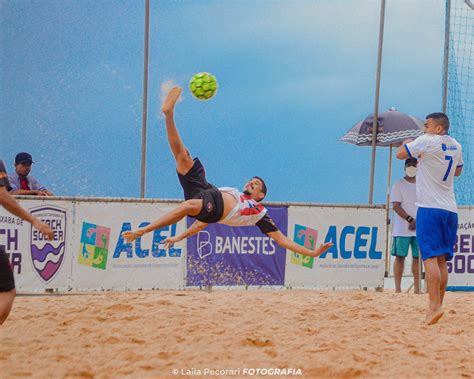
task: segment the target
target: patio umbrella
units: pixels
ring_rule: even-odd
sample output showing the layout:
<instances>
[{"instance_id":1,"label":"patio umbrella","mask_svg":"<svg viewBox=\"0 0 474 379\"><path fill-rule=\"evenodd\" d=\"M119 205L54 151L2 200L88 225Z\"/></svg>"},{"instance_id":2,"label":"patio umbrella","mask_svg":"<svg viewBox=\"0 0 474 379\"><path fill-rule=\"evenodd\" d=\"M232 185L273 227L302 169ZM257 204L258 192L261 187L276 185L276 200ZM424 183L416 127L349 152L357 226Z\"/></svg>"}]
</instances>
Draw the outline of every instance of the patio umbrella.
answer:
<instances>
[{"instance_id":1,"label":"patio umbrella","mask_svg":"<svg viewBox=\"0 0 474 379\"><path fill-rule=\"evenodd\" d=\"M386 112L380 113L378 117L377 146L383 146L398 145L405 140L409 138L415 138L423 134L423 121L413 116L396 111L393 107ZM361 121L356 124L339 140L359 146L371 146L374 120L373 113Z\"/></svg>"},{"instance_id":2,"label":"patio umbrella","mask_svg":"<svg viewBox=\"0 0 474 379\"><path fill-rule=\"evenodd\" d=\"M390 108L387 112L383 112L378 115L378 125L376 146L384 147L388 146L390 149L388 167L388 176L386 206L386 214L387 226L389 223L389 215L392 155L392 146L398 146L405 140L411 138L413 139L423 134L423 121L413 116L399 112L394 108ZM357 123L345 134L341 137L340 141L360 146L371 146L374 121L374 117L372 113L364 119ZM388 229L387 227L386 250L386 260L385 275L388 276Z\"/></svg>"}]
</instances>

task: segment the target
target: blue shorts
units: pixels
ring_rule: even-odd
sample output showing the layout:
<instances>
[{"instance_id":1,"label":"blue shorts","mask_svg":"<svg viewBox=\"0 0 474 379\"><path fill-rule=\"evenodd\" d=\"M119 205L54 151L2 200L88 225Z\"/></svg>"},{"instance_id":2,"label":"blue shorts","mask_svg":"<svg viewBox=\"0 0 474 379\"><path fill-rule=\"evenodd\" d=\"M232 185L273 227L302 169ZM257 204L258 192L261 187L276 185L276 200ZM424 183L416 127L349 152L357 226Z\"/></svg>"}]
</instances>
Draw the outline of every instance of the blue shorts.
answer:
<instances>
[{"instance_id":1,"label":"blue shorts","mask_svg":"<svg viewBox=\"0 0 474 379\"><path fill-rule=\"evenodd\" d=\"M446 261L452 260L454 253L454 246L456 242L456 238L458 225L458 217L457 213L451 212L446 210L434 208L423 208L419 207L416 216L416 233L422 259L425 260L437 256L446 255Z\"/></svg>"}]
</instances>

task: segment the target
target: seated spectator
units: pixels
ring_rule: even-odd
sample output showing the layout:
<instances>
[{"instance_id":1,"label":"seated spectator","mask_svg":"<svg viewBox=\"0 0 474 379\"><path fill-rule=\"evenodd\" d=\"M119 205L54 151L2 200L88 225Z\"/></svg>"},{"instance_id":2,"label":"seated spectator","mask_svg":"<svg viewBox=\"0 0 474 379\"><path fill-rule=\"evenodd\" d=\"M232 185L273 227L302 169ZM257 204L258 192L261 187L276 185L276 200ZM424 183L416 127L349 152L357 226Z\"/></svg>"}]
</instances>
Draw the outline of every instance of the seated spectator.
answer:
<instances>
[{"instance_id":1,"label":"seated spectator","mask_svg":"<svg viewBox=\"0 0 474 379\"><path fill-rule=\"evenodd\" d=\"M9 175L10 193L13 195L24 195L47 196L54 196L54 194L46 189L37 179L29 175L33 163L32 157L29 153L21 152L16 155L15 160L15 173Z\"/></svg>"}]
</instances>

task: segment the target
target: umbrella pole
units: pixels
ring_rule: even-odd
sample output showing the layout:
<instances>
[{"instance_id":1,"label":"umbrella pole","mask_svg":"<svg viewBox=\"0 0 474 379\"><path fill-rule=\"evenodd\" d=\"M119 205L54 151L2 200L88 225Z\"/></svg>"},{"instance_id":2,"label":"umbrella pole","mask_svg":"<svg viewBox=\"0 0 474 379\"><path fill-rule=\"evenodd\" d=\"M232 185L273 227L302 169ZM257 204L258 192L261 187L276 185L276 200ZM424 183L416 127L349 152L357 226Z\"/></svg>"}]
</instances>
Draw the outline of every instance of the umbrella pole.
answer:
<instances>
[{"instance_id":1,"label":"umbrella pole","mask_svg":"<svg viewBox=\"0 0 474 379\"><path fill-rule=\"evenodd\" d=\"M386 204L386 239L385 254L386 252L385 261L385 277L388 277L389 271L389 239L390 213L390 190L391 182L392 160L392 149L394 145L390 144L389 156L388 171L387 189Z\"/></svg>"},{"instance_id":2,"label":"umbrella pole","mask_svg":"<svg viewBox=\"0 0 474 379\"><path fill-rule=\"evenodd\" d=\"M380 22L379 27L378 53L377 58L376 83L373 120L372 137L371 166L370 169L369 199L369 204L373 204L373 197L374 181L375 169L376 147L378 128L378 109L379 105L380 85L382 58L383 39L384 31L385 5L386 0L381 0Z\"/></svg>"}]
</instances>

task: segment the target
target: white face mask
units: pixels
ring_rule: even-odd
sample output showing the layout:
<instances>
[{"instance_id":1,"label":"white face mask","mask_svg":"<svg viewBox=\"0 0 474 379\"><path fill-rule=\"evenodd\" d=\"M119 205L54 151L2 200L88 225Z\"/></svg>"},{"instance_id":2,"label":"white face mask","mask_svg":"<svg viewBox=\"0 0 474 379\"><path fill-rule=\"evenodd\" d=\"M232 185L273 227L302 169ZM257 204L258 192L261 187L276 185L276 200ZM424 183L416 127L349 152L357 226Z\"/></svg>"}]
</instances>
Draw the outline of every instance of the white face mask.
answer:
<instances>
[{"instance_id":1,"label":"white face mask","mask_svg":"<svg viewBox=\"0 0 474 379\"><path fill-rule=\"evenodd\" d=\"M411 166L409 166L405 168L406 175L411 178L415 177L417 172L417 167Z\"/></svg>"}]
</instances>

